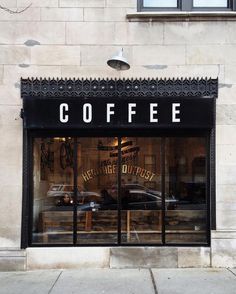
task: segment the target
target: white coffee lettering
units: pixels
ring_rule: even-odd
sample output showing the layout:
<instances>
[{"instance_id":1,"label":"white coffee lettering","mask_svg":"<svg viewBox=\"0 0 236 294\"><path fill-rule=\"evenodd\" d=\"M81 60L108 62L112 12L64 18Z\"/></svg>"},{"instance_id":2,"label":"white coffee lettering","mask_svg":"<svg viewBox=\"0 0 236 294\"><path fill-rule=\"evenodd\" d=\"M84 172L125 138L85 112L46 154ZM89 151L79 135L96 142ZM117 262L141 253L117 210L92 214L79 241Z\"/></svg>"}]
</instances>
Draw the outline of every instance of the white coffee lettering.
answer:
<instances>
[{"instance_id":1,"label":"white coffee lettering","mask_svg":"<svg viewBox=\"0 0 236 294\"><path fill-rule=\"evenodd\" d=\"M83 121L86 123L91 123L92 119L92 105L88 103L87 103L83 105Z\"/></svg>"},{"instance_id":2,"label":"white coffee lettering","mask_svg":"<svg viewBox=\"0 0 236 294\"><path fill-rule=\"evenodd\" d=\"M157 115L158 111L154 108L158 107L158 104L156 103L150 103L150 123L154 123L158 122L158 118L155 118L154 115Z\"/></svg>"},{"instance_id":3,"label":"white coffee lettering","mask_svg":"<svg viewBox=\"0 0 236 294\"><path fill-rule=\"evenodd\" d=\"M60 105L60 122L63 123L67 123L69 120L69 116L66 114L64 113L68 112L69 108L68 104L64 103L63 103L61 104Z\"/></svg>"},{"instance_id":4,"label":"white coffee lettering","mask_svg":"<svg viewBox=\"0 0 236 294\"><path fill-rule=\"evenodd\" d=\"M176 109L180 107L180 103L173 103L172 106L172 122L180 122L180 118L176 116L179 114L180 114L180 110L178 109Z\"/></svg>"},{"instance_id":5,"label":"white coffee lettering","mask_svg":"<svg viewBox=\"0 0 236 294\"><path fill-rule=\"evenodd\" d=\"M132 109L136 107L136 103L129 103L128 106L128 122L131 123L132 123L132 116L136 114L136 111Z\"/></svg>"},{"instance_id":6,"label":"white coffee lettering","mask_svg":"<svg viewBox=\"0 0 236 294\"><path fill-rule=\"evenodd\" d=\"M107 123L110 123L111 115L114 115L114 111L110 109L115 107L115 104L114 103L110 103L108 104L107 105Z\"/></svg>"}]
</instances>

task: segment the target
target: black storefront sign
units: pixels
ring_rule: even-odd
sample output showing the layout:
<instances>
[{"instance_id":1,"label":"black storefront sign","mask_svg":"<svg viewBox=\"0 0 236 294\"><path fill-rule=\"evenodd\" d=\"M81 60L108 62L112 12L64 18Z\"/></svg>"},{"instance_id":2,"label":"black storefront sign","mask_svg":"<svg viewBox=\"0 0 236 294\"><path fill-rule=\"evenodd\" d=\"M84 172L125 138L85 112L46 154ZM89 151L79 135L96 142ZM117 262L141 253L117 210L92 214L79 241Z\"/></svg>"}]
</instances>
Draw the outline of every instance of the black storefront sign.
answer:
<instances>
[{"instance_id":1,"label":"black storefront sign","mask_svg":"<svg viewBox=\"0 0 236 294\"><path fill-rule=\"evenodd\" d=\"M215 123L215 99L218 95L218 79L144 79L73 79L34 79L21 79L21 96L23 99L23 106L24 128L29 129L113 129L127 129L140 128L155 129L176 128L180 129L213 128Z\"/></svg>"},{"instance_id":2,"label":"black storefront sign","mask_svg":"<svg viewBox=\"0 0 236 294\"><path fill-rule=\"evenodd\" d=\"M211 128L214 124L213 110L214 103L214 99L210 98L165 98L160 97L156 98L151 97L139 98L124 98L120 97L104 98L100 97L86 98L42 98L28 97L24 99L24 127L30 129L74 129L83 128L87 129L101 128L105 129L110 128L169 128Z\"/></svg>"}]
</instances>

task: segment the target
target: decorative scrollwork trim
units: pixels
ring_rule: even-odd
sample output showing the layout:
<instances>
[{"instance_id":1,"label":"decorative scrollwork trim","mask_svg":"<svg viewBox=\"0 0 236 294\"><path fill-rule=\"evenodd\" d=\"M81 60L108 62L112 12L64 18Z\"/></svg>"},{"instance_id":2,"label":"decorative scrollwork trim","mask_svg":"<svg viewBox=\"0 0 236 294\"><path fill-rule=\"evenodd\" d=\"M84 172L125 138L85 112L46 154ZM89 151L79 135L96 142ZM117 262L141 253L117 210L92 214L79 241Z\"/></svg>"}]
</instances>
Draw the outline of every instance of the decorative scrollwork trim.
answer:
<instances>
[{"instance_id":1,"label":"decorative scrollwork trim","mask_svg":"<svg viewBox=\"0 0 236 294\"><path fill-rule=\"evenodd\" d=\"M186 79L182 78L178 79L74 79L58 79L29 78L27 79L21 79L21 97L56 97L125 97L197 97L202 98L207 97L218 98L218 79L204 78L192 78Z\"/></svg>"}]
</instances>

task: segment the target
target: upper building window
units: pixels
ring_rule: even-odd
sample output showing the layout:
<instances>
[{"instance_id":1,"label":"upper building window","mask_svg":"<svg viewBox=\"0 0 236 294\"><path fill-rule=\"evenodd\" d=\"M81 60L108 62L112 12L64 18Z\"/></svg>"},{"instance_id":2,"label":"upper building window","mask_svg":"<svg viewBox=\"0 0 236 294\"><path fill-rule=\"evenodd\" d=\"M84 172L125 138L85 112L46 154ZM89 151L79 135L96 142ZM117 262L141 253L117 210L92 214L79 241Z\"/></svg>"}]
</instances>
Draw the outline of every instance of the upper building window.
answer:
<instances>
[{"instance_id":1,"label":"upper building window","mask_svg":"<svg viewBox=\"0 0 236 294\"><path fill-rule=\"evenodd\" d=\"M143 7L146 8L177 8L178 6L178 0L144 0L140 2L143 2Z\"/></svg>"},{"instance_id":2,"label":"upper building window","mask_svg":"<svg viewBox=\"0 0 236 294\"><path fill-rule=\"evenodd\" d=\"M217 8L215 7L220 8L228 8L230 6L230 2L232 1L224 0L213 0L209 1L209 0L208 1L204 0L193 0L193 7L196 8L194 7L203 8L210 7Z\"/></svg>"},{"instance_id":3,"label":"upper building window","mask_svg":"<svg viewBox=\"0 0 236 294\"><path fill-rule=\"evenodd\" d=\"M189 11L196 10L236 10L236 0L138 0L138 7L139 11L147 11L164 10L162 11L169 10Z\"/></svg>"}]
</instances>

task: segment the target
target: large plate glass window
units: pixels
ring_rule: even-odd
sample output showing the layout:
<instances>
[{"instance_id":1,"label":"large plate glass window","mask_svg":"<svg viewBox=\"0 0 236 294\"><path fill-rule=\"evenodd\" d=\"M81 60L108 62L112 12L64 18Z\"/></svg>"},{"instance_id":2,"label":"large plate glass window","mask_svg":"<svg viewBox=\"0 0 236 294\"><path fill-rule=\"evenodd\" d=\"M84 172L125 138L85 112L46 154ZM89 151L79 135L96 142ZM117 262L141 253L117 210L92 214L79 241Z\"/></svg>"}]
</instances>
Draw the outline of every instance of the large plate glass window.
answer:
<instances>
[{"instance_id":1,"label":"large plate glass window","mask_svg":"<svg viewBox=\"0 0 236 294\"><path fill-rule=\"evenodd\" d=\"M161 138L123 137L121 148L122 160L121 187L120 191L121 201L122 243L162 243L162 211L161 160Z\"/></svg>"},{"instance_id":2,"label":"large plate glass window","mask_svg":"<svg viewBox=\"0 0 236 294\"><path fill-rule=\"evenodd\" d=\"M118 143L117 138L79 138L60 137L56 138L38 138L34 139L33 154L34 161L33 166L33 205L32 230L32 244L82 244L115 243L117 242L118 217L117 212L117 188L114 192L113 187L117 187L117 157L112 157L113 154L118 152ZM75 185L75 166L77 161L77 166L76 170L77 178Z\"/></svg>"},{"instance_id":3,"label":"large plate glass window","mask_svg":"<svg viewBox=\"0 0 236 294\"><path fill-rule=\"evenodd\" d=\"M31 245L44 245L48 244L59 245L102 245L154 244L158 245L173 244L206 244L209 240L209 222L208 177L207 136L173 137L144 137L135 136L131 137L38 137L33 139L33 186L30 193L31 197L32 213L30 225L31 229Z\"/></svg>"},{"instance_id":4,"label":"large plate glass window","mask_svg":"<svg viewBox=\"0 0 236 294\"><path fill-rule=\"evenodd\" d=\"M185 244L189 243L193 244L202 243L207 243L207 166L206 147L207 145L206 138L202 137L192 137L184 138L173 137L169 138L166 138L165 151L166 156L165 161L165 191L166 197L170 197L175 199L175 202L173 206L166 206L165 219L165 237L166 243L180 243Z\"/></svg>"},{"instance_id":5,"label":"large plate glass window","mask_svg":"<svg viewBox=\"0 0 236 294\"><path fill-rule=\"evenodd\" d=\"M56 137L52 138L35 138L33 145L33 214L31 226L32 226L32 243L43 244L73 244L73 218L74 190L73 179L74 175L73 164L73 139L68 137Z\"/></svg>"},{"instance_id":6,"label":"large plate glass window","mask_svg":"<svg viewBox=\"0 0 236 294\"><path fill-rule=\"evenodd\" d=\"M118 237L117 233L118 231L117 194L118 180L117 182L118 166L118 139L115 137L105 137L93 138L77 138L78 144L78 148L77 152L78 156L78 173L77 180L78 190L77 223L78 227L77 234L77 244L117 243Z\"/></svg>"}]
</instances>

